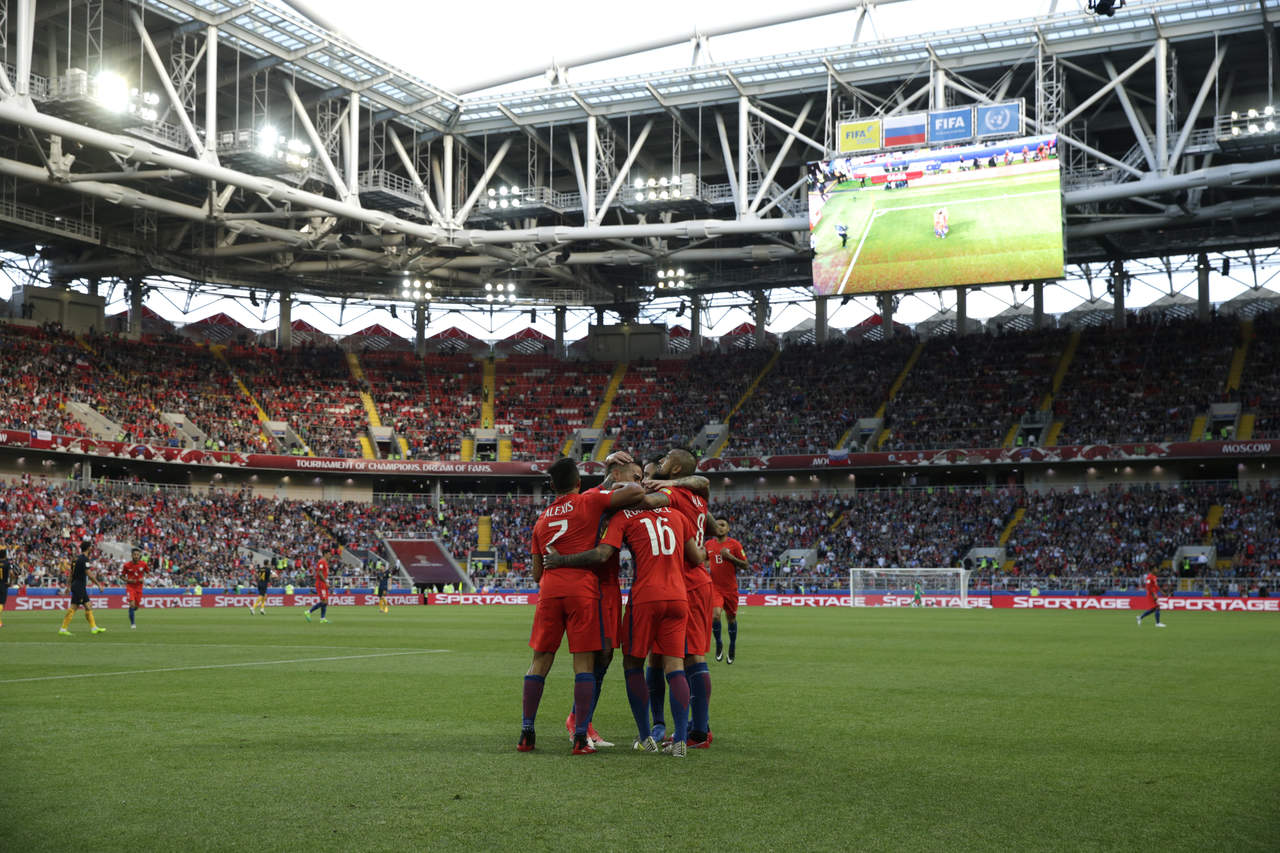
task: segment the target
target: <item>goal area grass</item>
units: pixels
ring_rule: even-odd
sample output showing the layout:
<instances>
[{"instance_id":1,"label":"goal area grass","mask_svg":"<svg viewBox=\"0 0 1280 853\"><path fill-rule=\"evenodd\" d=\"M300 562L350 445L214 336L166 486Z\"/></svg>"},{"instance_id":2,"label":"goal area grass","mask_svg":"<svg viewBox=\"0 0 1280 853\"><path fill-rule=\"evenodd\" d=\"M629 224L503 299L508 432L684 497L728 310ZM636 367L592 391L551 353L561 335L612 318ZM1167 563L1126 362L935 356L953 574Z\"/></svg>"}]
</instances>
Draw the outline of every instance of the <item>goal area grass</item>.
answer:
<instances>
[{"instance_id":1,"label":"goal area grass","mask_svg":"<svg viewBox=\"0 0 1280 853\"><path fill-rule=\"evenodd\" d=\"M1280 677L1280 620L1272 614L1169 614L1165 630L1121 613L878 608L742 608L736 663L711 663L713 746L682 759L636 752L619 656L607 676L595 726L617 745L592 756L572 756L563 723L572 697L572 660L564 647L546 683L534 753L516 752L531 607L330 608L329 624L305 623L299 607L251 617L243 610L145 610L133 632L120 610L98 611L107 633L92 637L78 616L70 638L57 636L57 613L6 613L0 635L0 767L5 804L0 814L0 850L603 850L653 848L703 850L1273 849L1280 836Z\"/></svg>"}]
</instances>

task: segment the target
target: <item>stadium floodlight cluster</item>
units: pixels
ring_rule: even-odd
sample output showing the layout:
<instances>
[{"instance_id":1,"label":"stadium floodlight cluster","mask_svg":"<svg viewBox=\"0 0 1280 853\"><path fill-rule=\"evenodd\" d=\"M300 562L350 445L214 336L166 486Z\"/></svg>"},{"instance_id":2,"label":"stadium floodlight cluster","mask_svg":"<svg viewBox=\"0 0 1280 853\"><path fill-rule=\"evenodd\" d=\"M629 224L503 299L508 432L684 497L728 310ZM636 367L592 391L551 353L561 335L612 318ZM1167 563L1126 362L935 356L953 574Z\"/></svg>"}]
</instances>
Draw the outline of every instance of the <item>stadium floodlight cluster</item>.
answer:
<instances>
[{"instance_id":1,"label":"stadium floodlight cluster","mask_svg":"<svg viewBox=\"0 0 1280 853\"><path fill-rule=\"evenodd\" d=\"M1260 110L1256 108L1249 108L1243 113L1233 110L1230 114L1229 132L1231 136L1237 137L1246 134L1250 135L1262 133L1271 133L1276 131L1275 110L1274 106L1268 105Z\"/></svg>"},{"instance_id":2,"label":"stadium floodlight cluster","mask_svg":"<svg viewBox=\"0 0 1280 853\"><path fill-rule=\"evenodd\" d=\"M514 282L486 282L484 286L486 293L485 297L487 302L507 302L514 303L516 300L516 286Z\"/></svg>"},{"instance_id":3,"label":"stadium floodlight cluster","mask_svg":"<svg viewBox=\"0 0 1280 853\"><path fill-rule=\"evenodd\" d=\"M105 70L98 73L91 80L84 70L72 67L56 82L55 97L57 101L68 103L80 102L118 119L135 119L144 123L155 123L159 118L158 106L161 98L156 93L131 87L126 79L116 72Z\"/></svg>"},{"instance_id":4,"label":"stadium floodlight cluster","mask_svg":"<svg viewBox=\"0 0 1280 853\"><path fill-rule=\"evenodd\" d=\"M633 183L634 201L639 202L658 202L690 198L692 187L687 187L679 174L670 177L652 178L636 178Z\"/></svg>"},{"instance_id":5,"label":"stadium floodlight cluster","mask_svg":"<svg viewBox=\"0 0 1280 853\"><path fill-rule=\"evenodd\" d=\"M430 301L432 294L433 282L429 280L411 279L407 276L403 279L402 292L402 298L416 302Z\"/></svg>"},{"instance_id":6,"label":"stadium floodlight cluster","mask_svg":"<svg viewBox=\"0 0 1280 853\"><path fill-rule=\"evenodd\" d=\"M311 166L311 146L303 140L285 136L268 124L256 133L255 148L260 155L277 160L294 169L305 170Z\"/></svg>"},{"instance_id":7,"label":"stadium floodlight cluster","mask_svg":"<svg viewBox=\"0 0 1280 853\"><path fill-rule=\"evenodd\" d=\"M658 281L657 286L660 289L683 289L689 286L686 276L686 271L682 268L669 268L664 270L660 268L657 272L657 277Z\"/></svg>"},{"instance_id":8,"label":"stadium floodlight cluster","mask_svg":"<svg viewBox=\"0 0 1280 853\"><path fill-rule=\"evenodd\" d=\"M522 206L521 188L517 186L490 187L487 192L488 198L487 206L491 209L497 209L518 208Z\"/></svg>"}]
</instances>

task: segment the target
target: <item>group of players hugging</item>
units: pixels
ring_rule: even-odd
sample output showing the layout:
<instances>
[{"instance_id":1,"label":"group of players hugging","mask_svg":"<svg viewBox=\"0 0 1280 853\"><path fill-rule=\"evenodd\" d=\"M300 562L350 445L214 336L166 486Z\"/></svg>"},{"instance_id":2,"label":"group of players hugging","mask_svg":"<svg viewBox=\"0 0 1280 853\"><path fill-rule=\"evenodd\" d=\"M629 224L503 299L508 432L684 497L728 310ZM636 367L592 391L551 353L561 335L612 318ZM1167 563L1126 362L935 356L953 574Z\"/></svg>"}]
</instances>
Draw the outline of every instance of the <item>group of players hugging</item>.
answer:
<instances>
[{"instance_id":1,"label":"group of players hugging","mask_svg":"<svg viewBox=\"0 0 1280 853\"><path fill-rule=\"evenodd\" d=\"M633 749L685 758L688 749L709 748L713 738L709 721L711 681L706 658L714 632L717 661L724 655L719 616L727 615L729 639L727 662L732 664L736 653L738 588L735 570L748 566L740 544L728 536L728 521L714 518L708 509L709 483L697 473L691 453L676 448L643 467L625 452L616 452L606 459L607 477L600 486L582 491L579 470L572 459L561 458L548 469L555 498L535 522L530 546L534 578L540 587L531 633L532 662L524 678L522 728L516 749L525 752L535 749L535 719L545 682L562 638L567 635L575 673L573 709L566 721L574 755L589 755L610 744L595 731L592 719L615 647L622 650L626 692L637 727ZM635 569L625 613L622 605L619 553L625 544L632 556ZM669 689L672 731L668 740L663 706Z\"/></svg>"}]
</instances>

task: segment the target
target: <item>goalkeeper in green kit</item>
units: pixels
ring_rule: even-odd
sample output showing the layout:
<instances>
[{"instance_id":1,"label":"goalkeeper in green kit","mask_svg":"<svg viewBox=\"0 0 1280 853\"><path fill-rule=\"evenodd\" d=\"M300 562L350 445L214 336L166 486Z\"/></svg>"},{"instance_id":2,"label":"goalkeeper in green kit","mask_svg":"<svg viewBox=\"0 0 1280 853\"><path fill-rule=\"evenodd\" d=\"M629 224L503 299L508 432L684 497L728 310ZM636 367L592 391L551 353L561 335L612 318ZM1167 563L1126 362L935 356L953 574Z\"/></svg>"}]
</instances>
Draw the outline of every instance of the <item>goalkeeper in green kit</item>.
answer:
<instances>
[{"instance_id":1,"label":"goalkeeper in green kit","mask_svg":"<svg viewBox=\"0 0 1280 853\"><path fill-rule=\"evenodd\" d=\"M919 579L914 582L913 597L911 605L913 607L922 607L924 606L921 583Z\"/></svg>"}]
</instances>

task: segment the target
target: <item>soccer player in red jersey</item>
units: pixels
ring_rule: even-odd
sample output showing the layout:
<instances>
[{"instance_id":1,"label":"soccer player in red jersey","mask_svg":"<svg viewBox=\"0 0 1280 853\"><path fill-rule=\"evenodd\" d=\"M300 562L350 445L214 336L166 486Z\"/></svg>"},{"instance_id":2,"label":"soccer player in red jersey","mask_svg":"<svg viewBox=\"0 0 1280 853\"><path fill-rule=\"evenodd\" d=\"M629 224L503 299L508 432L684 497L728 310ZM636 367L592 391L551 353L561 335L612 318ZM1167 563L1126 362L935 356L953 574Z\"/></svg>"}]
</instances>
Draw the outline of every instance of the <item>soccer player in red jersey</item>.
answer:
<instances>
[{"instance_id":1,"label":"soccer player in red jersey","mask_svg":"<svg viewBox=\"0 0 1280 853\"><path fill-rule=\"evenodd\" d=\"M136 629L135 612L142 607L143 583L147 565L142 559L141 549L133 547L130 560L123 565L122 570L126 585L126 598L131 629Z\"/></svg>"},{"instance_id":2,"label":"soccer player in red jersey","mask_svg":"<svg viewBox=\"0 0 1280 853\"><path fill-rule=\"evenodd\" d=\"M623 510L611 519L601 544L583 553L561 555L552 551L547 558L553 565L576 566L597 565L615 555L625 541L637 563L626 610L622 645L627 691L638 732L634 748L656 753L660 748L651 733L649 715L649 692L643 668L646 655L659 654L670 692L671 710L675 727L671 755L683 758L687 753L690 687L684 668L685 633L688 622L688 599L684 586L685 564L705 562L705 553L694 530L681 513L670 508Z\"/></svg>"},{"instance_id":3,"label":"soccer player in red jersey","mask_svg":"<svg viewBox=\"0 0 1280 853\"><path fill-rule=\"evenodd\" d=\"M600 583L602 620L606 634L612 638L612 643L597 653L594 670L596 681L592 710L592 717L601 695L603 680L613 659L613 649L620 646L623 621L622 589L619 577L621 569L619 555L616 553L596 568ZM640 467L629 454L619 451L609 455L606 460L606 478L597 489L608 494L621 484L642 482L643 475ZM614 745L602 738L589 720L587 731L589 741L597 748ZM572 734L576 728L576 716L572 708L566 720L566 729ZM604 534L609 516L605 515L601 520L599 530L600 536Z\"/></svg>"},{"instance_id":4,"label":"soccer player in red jersey","mask_svg":"<svg viewBox=\"0 0 1280 853\"><path fill-rule=\"evenodd\" d=\"M1148 608L1141 614L1137 616L1137 624L1140 626L1147 615L1154 613L1157 627L1168 627L1161 620L1159 597L1163 594L1155 573L1151 572L1145 576L1144 581Z\"/></svg>"},{"instance_id":5,"label":"soccer player in red jersey","mask_svg":"<svg viewBox=\"0 0 1280 853\"><path fill-rule=\"evenodd\" d=\"M705 561L697 563L686 561L684 569L689 612L684 663L691 690L692 727L689 736L689 748L708 748L712 740L709 724L709 709L711 682L706 657L711 642L712 586L711 575ZM645 479L645 505L650 508L671 507L688 521L702 553L707 526L715 523L707 507L708 481L696 474L696 463L690 451L676 448L671 450L660 459L651 479ZM662 703L662 680L651 673L648 681L653 705L660 710ZM655 730L659 724L655 711Z\"/></svg>"},{"instance_id":6,"label":"soccer player in red jersey","mask_svg":"<svg viewBox=\"0 0 1280 853\"><path fill-rule=\"evenodd\" d=\"M315 591L319 599L304 615L307 621L311 622L311 613L319 609L322 623L327 623L327 609L329 594L328 576L329 572L329 564L323 553L316 561L313 568Z\"/></svg>"},{"instance_id":7,"label":"soccer player in red jersey","mask_svg":"<svg viewBox=\"0 0 1280 853\"><path fill-rule=\"evenodd\" d=\"M604 512L635 504L644 498L643 487L630 483L608 493L595 488L582 494L579 473L573 459L561 458L548 471L556 498L535 522L531 543L533 574L540 587L529 644L534 656L524 678L522 709L522 731L516 749L527 752L535 748L535 718L546 680L563 636L567 634L575 673L573 755L590 754L596 751L587 737L596 685L595 666L597 652L612 647L611 627L602 623L600 585L597 573L589 568L550 566L544 560L554 546L577 552L591 548L597 540L601 518Z\"/></svg>"},{"instance_id":8,"label":"soccer player in red jersey","mask_svg":"<svg viewBox=\"0 0 1280 853\"><path fill-rule=\"evenodd\" d=\"M713 604L712 629L716 646L715 660L722 660L723 646L721 635L721 613L725 614L728 623L729 645L727 663L732 665L735 657L737 630L736 616L738 607L739 590L736 571L748 567L741 544L737 540L728 537L729 526L727 520L722 517L715 522L715 536L708 540L706 545L713 583Z\"/></svg>"}]
</instances>

